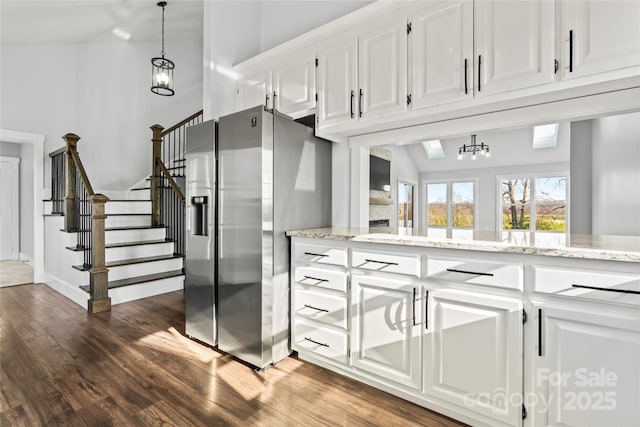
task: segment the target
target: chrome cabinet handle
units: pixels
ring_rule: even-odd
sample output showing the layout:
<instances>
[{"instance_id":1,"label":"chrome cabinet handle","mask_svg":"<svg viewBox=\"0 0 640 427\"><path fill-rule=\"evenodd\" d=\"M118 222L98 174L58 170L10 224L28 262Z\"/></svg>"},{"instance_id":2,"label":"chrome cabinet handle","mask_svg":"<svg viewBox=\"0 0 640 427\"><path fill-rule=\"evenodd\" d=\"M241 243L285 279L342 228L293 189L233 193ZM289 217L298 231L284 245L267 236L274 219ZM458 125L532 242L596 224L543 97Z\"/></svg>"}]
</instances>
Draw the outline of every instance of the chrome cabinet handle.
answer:
<instances>
[{"instance_id":1,"label":"chrome cabinet handle","mask_svg":"<svg viewBox=\"0 0 640 427\"><path fill-rule=\"evenodd\" d=\"M304 252L305 255L321 257L329 257L329 255L324 254L320 254L312 252Z\"/></svg>"},{"instance_id":2,"label":"chrome cabinet handle","mask_svg":"<svg viewBox=\"0 0 640 427\"><path fill-rule=\"evenodd\" d=\"M313 281L322 282L326 282L330 281L328 279L324 279L318 278L312 276L304 275L304 279L315 280Z\"/></svg>"},{"instance_id":3,"label":"chrome cabinet handle","mask_svg":"<svg viewBox=\"0 0 640 427\"><path fill-rule=\"evenodd\" d=\"M394 265L398 266L398 263L392 262L388 262L375 260L369 259L365 259L365 262L370 262L374 263L385 264L389 266Z\"/></svg>"},{"instance_id":4,"label":"chrome cabinet handle","mask_svg":"<svg viewBox=\"0 0 640 427\"><path fill-rule=\"evenodd\" d=\"M446 271L450 272L467 274L471 275L475 275L488 276L492 277L495 275L492 273L477 272L471 271L461 270L457 269L447 268Z\"/></svg>"},{"instance_id":5,"label":"chrome cabinet handle","mask_svg":"<svg viewBox=\"0 0 640 427\"><path fill-rule=\"evenodd\" d=\"M308 308L321 312L326 312L328 313L329 311L325 309L318 308L310 305L304 304L304 307Z\"/></svg>"},{"instance_id":6,"label":"chrome cabinet handle","mask_svg":"<svg viewBox=\"0 0 640 427\"><path fill-rule=\"evenodd\" d=\"M596 290L602 291L619 293L634 294L640 294L640 291L638 291L627 289L606 288L602 287L592 286L582 285L572 284L573 289L574 288L580 288Z\"/></svg>"},{"instance_id":7,"label":"chrome cabinet handle","mask_svg":"<svg viewBox=\"0 0 640 427\"><path fill-rule=\"evenodd\" d=\"M304 340L308 341L321 346L329 348L330 346L328 344L319 342L314 340L307 337L305 337Z\"/></svg>"}]
</instances>

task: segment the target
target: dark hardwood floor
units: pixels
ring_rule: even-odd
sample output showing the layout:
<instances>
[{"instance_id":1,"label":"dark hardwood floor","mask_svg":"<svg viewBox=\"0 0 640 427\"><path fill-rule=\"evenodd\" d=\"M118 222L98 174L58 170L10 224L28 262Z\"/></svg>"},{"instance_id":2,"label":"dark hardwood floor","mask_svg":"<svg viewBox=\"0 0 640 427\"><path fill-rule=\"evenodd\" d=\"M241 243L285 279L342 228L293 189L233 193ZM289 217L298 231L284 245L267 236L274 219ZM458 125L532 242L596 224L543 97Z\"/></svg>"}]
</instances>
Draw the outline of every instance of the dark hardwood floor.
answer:
<instances>
[{"instance_id":1,"label":"dark hardwood floor","mask_svg":"<svg viewBox=\"0 0 640 427\"><path fill-rule=\"evenodd\" d=\"M0 426L191 426L235 425L250 426L380 426L458 426L457 422L373 388L294 358L289 358L264 372L257 372L226 355L184 337L184 297L181 291L114 306L111 312L92 315L46 286L31 284L0 289Z\"/></svg>"}]
</instances>

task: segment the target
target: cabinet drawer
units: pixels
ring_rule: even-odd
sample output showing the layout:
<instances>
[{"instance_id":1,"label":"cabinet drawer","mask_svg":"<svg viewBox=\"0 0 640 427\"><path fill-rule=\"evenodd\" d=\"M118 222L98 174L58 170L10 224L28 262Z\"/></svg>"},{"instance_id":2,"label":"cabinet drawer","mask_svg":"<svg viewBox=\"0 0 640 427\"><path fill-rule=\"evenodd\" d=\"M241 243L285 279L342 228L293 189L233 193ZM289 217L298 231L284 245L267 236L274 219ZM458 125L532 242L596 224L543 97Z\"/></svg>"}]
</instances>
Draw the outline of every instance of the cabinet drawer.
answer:
<instances>
[{"instance_id":1,"label":"cabinet drawer","mask_svg":"<svg viewBox=\"0 0 640 427\"><path fill-rule=\"evenodd\" d=\"M433 258L429 257L427 261L427 277L433 279L444 280L458 283L474 285L483 285L497 287L523 290L523 268L522 264L516 263L507 263L489 262L482 260L443 258Z\"/></svg>"},{"instance_id":2,"label":"cabinet drawer","mask_svg":"<svg viewBox=\"0 0 640 427\"><path fill-rule=\"evenodd\" d=\"M326 245L300 244L295 244L295 258L296 262L310 262L322 264L336 265L346 267L348 258L346 249L342 248L337 248Z\"/></svg>"},{"instance_id":3,"label":"cabinet drawer","mask_svg":"<svg viewBox=\"0 0 640 427\"><path fill-rule=\"evenodd\" d=\"M335 295L324 292L320 292L300 286L296 286L294 290L294 315L345 329L347 328L347 301L346 296Z\"/></svg>"},{"instance_id":4,"label":"cabinet drawer","mask_svg":"<svg viewBox=\"0 0 640 427\"><path fill-rule=\"evenodd\" d=\"M368 252L353 250L352 255L352 267L364 270L369 270L408 275L420 277L420 254L413 255L395 254L372 252Z\"/></svg>"},{"instance_id":5,"label":"cabinet drawer","mask_svg":"<svg viewBox=\"0 0 640 427\"><path fill-rule=\"evenodd\" d=\"M551 267L535 266L534 271L535 291L538 292L601 301L640 305L640 275L636 275L590 270L575 270Z\"/></svg>"},{"instance_id":6,"label":"cabinet drawer","mask_svg":"<svg viewBox=\"0 0 640 427\"><path fill-rule=\"evenodd\" d=\"M347 275L343 272L319 268L295 266L295 281L303 285L315 287L331 289L343 292L346 292L347 286Z\"/></svg>"},{"instance_id":7,"label":"cabinet drawer","mask_svg":"<svg viewBox=\"0 0 640 427\"><path fill-rule=\"evenodd\" d=\"M325 357L346 365L347 363L347 334L325 328L315 326L300 319L296 318L294 322L294 349L300 352L305 351L314 353L314 355Z\"/></svg>"}]
</instances>

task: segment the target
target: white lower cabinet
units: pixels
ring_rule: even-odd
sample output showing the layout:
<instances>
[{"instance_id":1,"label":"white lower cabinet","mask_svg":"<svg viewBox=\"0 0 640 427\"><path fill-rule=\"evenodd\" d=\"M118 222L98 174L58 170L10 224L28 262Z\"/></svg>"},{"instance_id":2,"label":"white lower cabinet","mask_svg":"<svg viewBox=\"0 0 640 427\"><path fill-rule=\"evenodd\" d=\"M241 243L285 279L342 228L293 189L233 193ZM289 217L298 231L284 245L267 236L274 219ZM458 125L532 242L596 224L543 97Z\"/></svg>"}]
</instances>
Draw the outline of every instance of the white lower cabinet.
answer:
<instances>
[{"instance_id":1,"label":"white lower cabinet","mask_svg":"<svg viewBox=\"0 0 640 427\"><path fill-rule=\"evenodd\" d=\"M521 405L517 399L522 393L522 346L523 340L522 303L520 299L502 297L480 293L445 289L428 290L427 317L425 347L425 392L429 394L513 426L519 425L522 416Z\"/></svg>"},{"instance_id":2,"label":"white lower cabinet","mask_svg":"<svg viewBox=\"0 0 640 427\"><path fill-rule=\"evenodd\" d=\"M531 381L533 386L531 395L536 397L536 406L532 408L535 426L601 427L606 426L627 427L640 426L640 320L638 308L614 307L603 303L596 309L592 306L582 308L574 302L570 304L550 306L546 304L534 305L536 333L534 368Z\"/></svg>"},{"instance_id":3,"label":"white lower cabinet","mask_svg":"<svg viewBox=\"0 0 640 427\"><path fill-rule=\"evenodd\" d=\"M393 279L385 277L362 275L352 275L352 312L354 317L352 333L353 339L353 366L358 369L377 376L386 381L392 381L398 384L415 389L420 389L422 372L420 322L417 308L420 304L421 287L409 279Z\"/></svg>"}]
</instances>

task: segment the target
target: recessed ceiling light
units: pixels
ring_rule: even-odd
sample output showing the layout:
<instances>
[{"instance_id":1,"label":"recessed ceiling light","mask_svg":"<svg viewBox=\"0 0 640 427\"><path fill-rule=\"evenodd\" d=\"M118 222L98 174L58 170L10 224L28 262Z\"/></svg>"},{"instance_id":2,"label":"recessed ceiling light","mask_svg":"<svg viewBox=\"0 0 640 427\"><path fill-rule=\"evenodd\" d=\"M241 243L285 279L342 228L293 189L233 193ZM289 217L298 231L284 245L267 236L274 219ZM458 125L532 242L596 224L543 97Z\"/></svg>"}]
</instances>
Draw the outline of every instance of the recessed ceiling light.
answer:
<instances>
[{"instance_id":1,"label":"recessed ceiling light","mask_svg":"<svg viewBox=\"0 0 640 427\"><path fill-rule=\"evenodd\" d=\"M131 34L117 27L115 28L113 28L112 33L117 37L122 39L126 41L130 39L131 38Z\"/></svg>"},{"instance_id":2,"label":"recessed ceiling light","mask_svg":"<svg viewBox=\"0 0 640 427\"><path fill-rule=\"evenodd\" d=\"M440 140L431 140L427 141L423 141L422 144L426 152L427 156L430 160L444 158L445 156L441 145Z\"/></svg>"},{"instance_id":3,"label":"recessed ceiling light","mask_svg":"<svg viewBox=\"0 0 640 427\"><path fill-rule=\"evenodd\" d=\"M552 124L540 125L534 127L533 138L533 143L532 148L534 149L549 148L557 146L557 139L559 123L552 123Z\"/></svg>"}]
</instances>

